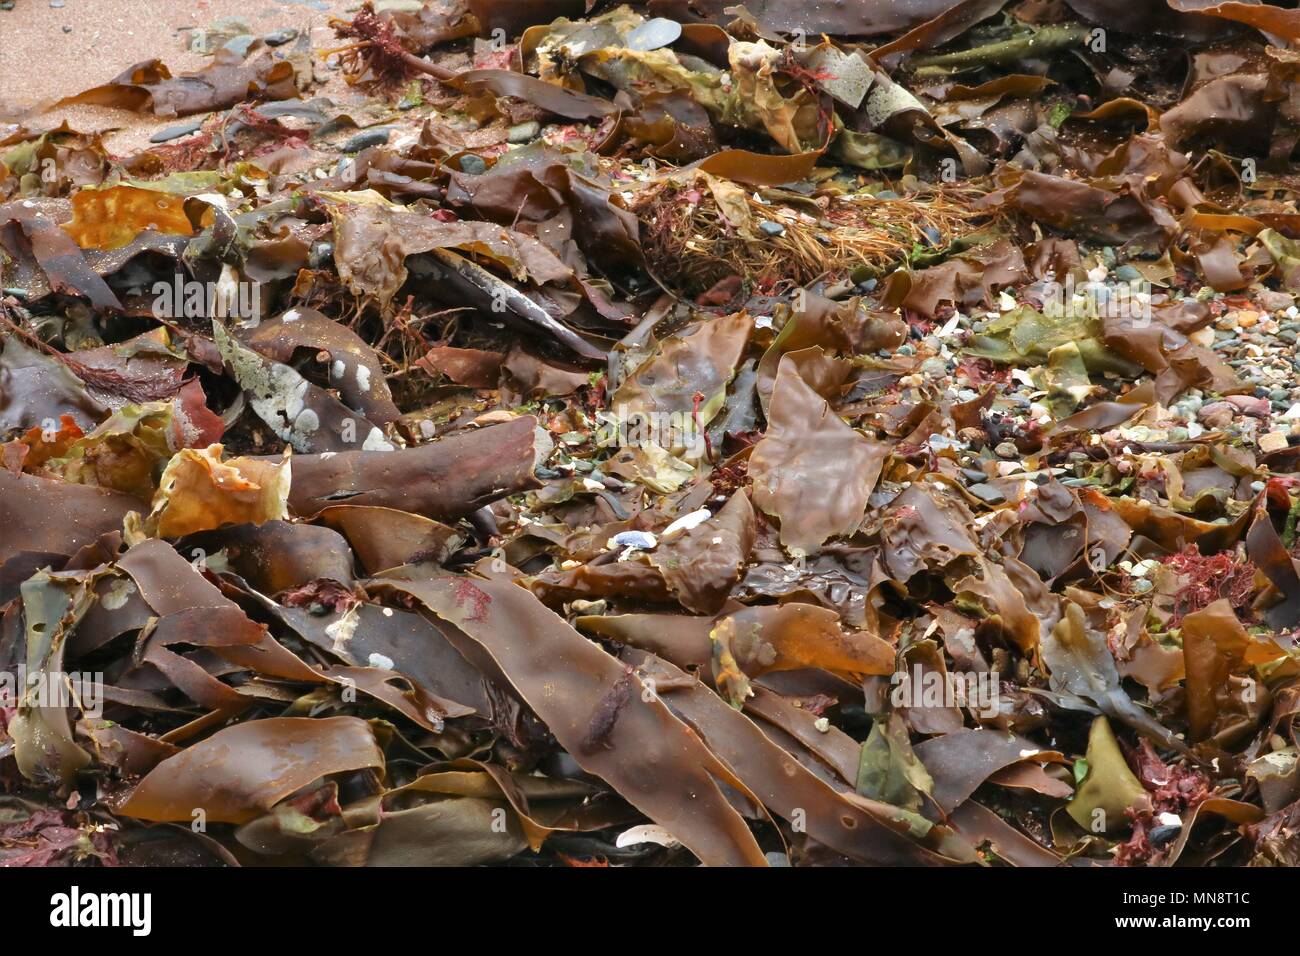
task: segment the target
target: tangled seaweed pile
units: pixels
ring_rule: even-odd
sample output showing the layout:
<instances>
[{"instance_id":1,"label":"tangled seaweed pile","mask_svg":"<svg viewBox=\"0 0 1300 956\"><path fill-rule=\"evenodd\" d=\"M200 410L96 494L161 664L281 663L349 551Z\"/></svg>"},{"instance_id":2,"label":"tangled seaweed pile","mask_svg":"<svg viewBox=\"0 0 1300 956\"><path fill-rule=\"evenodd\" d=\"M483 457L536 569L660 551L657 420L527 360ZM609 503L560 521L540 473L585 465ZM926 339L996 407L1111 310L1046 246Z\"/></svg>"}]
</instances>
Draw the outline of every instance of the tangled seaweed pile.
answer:
<instances>
[{"instance_id":1,"label":"tangled seaweed pile","mask_svg":"<svg viewBox=\"0 0 1300 956\"><path fill-rule=\"evenodd\" d=\"M893 864L1131 865L1300 864L1300 563L1300 364L1300 216L1292 155L1300 137L1300 11L1262 4L1088 0L852 0L836 4L432 0L417 12L381 3L335 25L337 41L225 46L199 74L174 77L155 59L69 100L194 122L125 157L68 124L0 127L0 805L0 864L646 865Z\"/></svg>"}]
</instances>

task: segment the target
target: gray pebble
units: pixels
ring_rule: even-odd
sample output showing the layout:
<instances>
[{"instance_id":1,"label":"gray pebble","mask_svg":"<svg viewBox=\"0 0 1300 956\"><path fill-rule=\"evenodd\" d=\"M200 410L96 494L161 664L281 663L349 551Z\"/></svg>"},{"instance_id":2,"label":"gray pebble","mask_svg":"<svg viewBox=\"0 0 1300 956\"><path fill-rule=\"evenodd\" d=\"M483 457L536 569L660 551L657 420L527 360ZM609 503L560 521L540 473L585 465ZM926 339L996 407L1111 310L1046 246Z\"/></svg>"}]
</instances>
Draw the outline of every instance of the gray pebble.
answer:
<instances>
[{"instance_id":1,"label":"gray pebble","mask_svg":"<svg viewBox=\"0 0 1300 956\"><path fill-rule=\"evenodd\" d=\"M780 223L769 220L764 220L759 223L760 230L767 235L772 236L779 236L784 235L786 231L786 227Z\"/></svg>"},{"instance_id":2,"label":"gray pebble","mask_svg":"<svg viewBox=\"0 0 1300 956\"><path fill-rule=\"evenodd\" d=\"M202 125L199 120L167 127L151 136L150 143L162 143L198 132Z\"/></svg>"},{"instance_id":3,"label":"gray pebble","mask_svg":"<svg viewBox=\"0 0 1300 956\"><path fill-rule=\"evenodd\" d=\"M538 121L528 121L511 127L507 133L507 141L512 144L521 144L530 142L540 135L541 127Z\"/></svg>"},{"instance_id":4,"label":"gray pebble","mask_svg":"<svg viewBox=\"0 0 1300 956\"><path fill-rule=\"evenodd\" d=\"M387 144L392 131L386 127L378 127L363 131L353 136L343 144L342 151L348 153L354 153L368 148Z\"/></svg>"},{"instance_id":5,"label":"gray pebble","mask_svg":"<svg viewBox=\"0 0 1300 956\"><path fill-rule=\"evenodd\" d=\"M968 489L971 493L983 501L989 504L1000 504L1006 501L1005 496L996 488L986 483L969 485Z\"/></svg>"},{"instance_id":6,"label":"gray pebble","mask_svg":"<svg viewBox=\"0 0 1300 956\"><path fill-rule=\"evenodd\" d=\"M274 47L283 45L297 38L298 34L297 30L293 28L283 28L272 32L263 37L264 42L269 46Z\"/></svg>"},{"instance_id":7,"label":"gray pebble","mask_svg":"<svg viewBox=\"0 0 1300 956\"><path fill-rule=\"evenodd\" d=\"M229 50L234 52L241 57L246 56L250 48L257 38L249 34L243 34L234 37L225 43L223 49Z\"/></svg>"},{"instance_id":8,"label":"gray pebble","mask_svg":"<svg viewBox=\"0 0 1300 956\"><path fill-rule=\"evenodd\" d=\"M461 156L459 162L462 172L472 175L483 175L487 170L487 163L483 158L475 154L470 153Z\"/></svg>"},{"instance_id":9,"label":"gray pebble","mask_svg":"<svg viewBox=\"0 0 1300 956\"><path fill-rule=\"evenodd\" d=\"M673 20L664 18L653 18L642 23L627 35L626 44L629 49L646 52L666 46L678 40L682 33L682 25Z\"/></svg>"}]
</instances>

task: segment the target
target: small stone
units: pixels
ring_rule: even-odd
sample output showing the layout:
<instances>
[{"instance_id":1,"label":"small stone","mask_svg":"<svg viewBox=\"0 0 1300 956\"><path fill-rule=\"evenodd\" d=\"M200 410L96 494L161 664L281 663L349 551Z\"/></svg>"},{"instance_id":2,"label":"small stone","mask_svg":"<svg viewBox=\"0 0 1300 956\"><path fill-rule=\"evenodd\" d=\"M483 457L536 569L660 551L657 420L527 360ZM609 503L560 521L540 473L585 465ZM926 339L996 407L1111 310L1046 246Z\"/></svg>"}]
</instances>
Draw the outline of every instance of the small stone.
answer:
<instances>
[{"instance_id":1,"label":"small stone","mask_svg":"<svg viewBox=\"0 0 1300 956\"><path fill-rule=\"evenodd\" d=\"M1269 402L1264 399L1255 396L1241 395L1230 395L1223 400L1234 406L1244 413L1267 421L1271 414L1271 408Z\"/></svg>"},{"instance_id":2,"label":"small stone","mask_svg":"<svg viewBox=\"0 0 1300 956\"><path fill-rule=\"evenodd\" d=\"M68 34L73 33L73 27L65 24L61 28L63 33Z\"/></svg>"},{"instance_id":3,"label":"small stone","mask_svg":"<svg viewBox=\"0 0 1300 956\"><path fill-rule=\"evenodd\" d=\"M993 486L986 483L970 485L968 489L970 492L981 500L989 504L998 504L1005 503L1006 499L1004 494Z\"/></svg>"},{"instance_id":4,"label":"small stone","mask_svg":"<svg viewBox=\"0 0 1300 956\"><path fill-rule=\"evenodd\" d=\"M1262 452L1266 453L1280 450L1288 447L1289 442L1287 433L1279 431L1268 432L1259 437L1258 442L1258 446Z\"/></svg>"},{"instance_id":5,"label":"small stone","mask_svg":"<svg viewBox=\"0 0 1300 956\"><path fill-rule=\"evenodd\" d=\"M1225 402L1214 402L1202 407L1198 414L1198 420L1203 424L1211 429L1222 430L1230 427L1237 410L1231 405Z\"/></svg>"},{"instance_id":6,"label":"small stone","mask_svg":"<svg viewBox=\"0 0 1300 956\"><path fill-rule=\"evenodd\" d=\"M468 153L460 157L459 164L462 172L471 175L483 175L487 170L487 165L485 160L476 154Z\"/></svg>"},{"instance_id":7,"label":"small stone","mask_svg":"<svg viewBox=\"0 0 1300 956\"><path fill-rule=\"evenodd\" d=\"M223 49L233 52L241 57L245 57L256 38L250 34L243 34L232 38L225 43Z\"/></svg>"},{"instance_id":8,"label":"small stone","mask_svg":"<svg viewBox=\"0 0 1300 956\"><path fill-rule=\"evenodd\" d=\"M904 343L897 348L896 354L904 356L911 356L915 354L915 347L910 343Z\"/></svg>"},{"instance_id":9,"label":"small stone","mask_svg":"<svg viewBox=\"0 0 1300 956\"><path fill-rule=\"evenodd\" d=\"M531 142L540 135L541 127L540 123L536 121L528 121L511 127L507 132L507 141L512 144L522 144Z\"/></svg>"},{"instance_id":10,"label":"small stone","mask_svg":"<svg viewBox=\"0 0 1300 956\"><path fill-rule=\"evenodd\" d=\"M53 9L59 9L64 8L65 4L64 0L50 0L49 7Z\"/></svg>"},{"instance_id":11,"label":"small stone","mask_svg":"<svg viewBox=\"0 0 1300 956\"><path fill-rule=\"evenodd\" d=\"M627 48L640 52L647 52L670 45L680 38L682 33L682 25L674 20L657 17L646 21L628 33L625 41Z\"/></svg>"},{"instance_id":12,"label":"small stone","mask_svg":"<svg viewBox=\"0 0 1300 956\"><path fill-rule=\"evenodd\" d=\"M15 7L15 0L0 0L0 11L12 11Z\"/></svg>"},{"instance_id":13,"label":"small stone","mask_svg":"<svg viewBox=\"0 0 1300 956\"><path fill-rule=\"evenodd\" d=\"M283 28L265 35L263 38L264 43L269 46L274 47L280 46L290 42L297 38L298 34L298 30L291 28Z\"/></svg>"},{"instance_id":14,"label":"small stone","mask_svg":"<svg viewBox=\"0 0 1300 956\"><path fill-rule=\"evenodd\" d=\"M1257 302L1269 312L1284 312L1288 309L1293 307L1295 303L1294 297L1286 293L1269 290L1260 290L1256 297Z\"/></svg>"},{"instance_id":15,"label":"small stone","mask_svg":"<svg viewBox=\"0 0 1300 956\"><path fill-rule=\"evenodd\" d=\"M150 136L150 143L162 143L195 133L201 128L201 120L170 126Z\"/></svg>"},{"instance_id":16,"label":"small stone","mask_svg":"<svg viewBox=\"0 0 1300 956\"><path fill-rule=\"evenodd\" d=\"M370 147L385 145L388 141L392 131L386 127L378 127L361 132L355 135L342 145L342 151L346 153L354 153Z\"/></svg>"},{"instance_id":17,"label":"small stone","mask_svg":"<svg viewBox=\"0 0 1300 956\"><path fill-rule=\"evenodd\" d=\"M759 223L760 230L767 235L774 237L784 235L786 231L786 227L780 223L769 220L764 220Z\"/></svg>"},{"instance_id":18,"label":"small stone","mask_svg":"<svg viewBox=\"0 0 1300 956\"><path fill-rule=\"evenodd\" d=\"M994 450L999 457L1005 459L1010 459L1019 457L1019 451L1013 442L1005 441L998 444Z\"/></svg>"}]
</instances>

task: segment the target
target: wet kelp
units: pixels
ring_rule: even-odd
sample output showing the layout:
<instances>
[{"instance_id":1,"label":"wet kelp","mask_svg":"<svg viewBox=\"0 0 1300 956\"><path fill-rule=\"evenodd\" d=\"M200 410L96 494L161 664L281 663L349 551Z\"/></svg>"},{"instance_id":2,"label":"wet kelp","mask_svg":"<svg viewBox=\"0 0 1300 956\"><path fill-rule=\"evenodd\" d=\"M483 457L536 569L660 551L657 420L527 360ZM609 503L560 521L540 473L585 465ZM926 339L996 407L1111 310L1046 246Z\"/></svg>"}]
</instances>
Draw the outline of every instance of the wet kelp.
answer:
<instances>
[{"instance_id":1,"label":"wet kelp","mask_svg":"<svg viewBox=\"0 0 1300 956\"><path fill-rule=\"evenodd\" d=\"M1298 800L1300 407L1294 347L1300 333L1295 10L1260 4L854 0L834 5L436 1L418 10L379 3L333 23L337 42L226 46L203 71L173 77L160 59L139 64L69 100L193 122L134 155L112 155L99 135L31 121L0 129L0 801L0 861L8 865L918 865L1294 865Z\"/></svg>"}]
</instances>

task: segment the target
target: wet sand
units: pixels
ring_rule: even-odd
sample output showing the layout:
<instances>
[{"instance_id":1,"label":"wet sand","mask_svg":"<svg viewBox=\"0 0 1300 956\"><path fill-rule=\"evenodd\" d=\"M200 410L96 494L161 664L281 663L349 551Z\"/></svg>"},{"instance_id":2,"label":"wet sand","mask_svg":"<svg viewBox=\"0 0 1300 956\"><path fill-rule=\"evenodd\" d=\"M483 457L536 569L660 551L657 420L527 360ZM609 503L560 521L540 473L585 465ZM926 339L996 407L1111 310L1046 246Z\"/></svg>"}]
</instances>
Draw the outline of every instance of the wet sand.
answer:
<instances>
[{"instance_id":1,"label":"wet sand","mask_svg":"<svg viewBox=\"0 0 1300 956\"><path fill-rule=\"evenodd\" d=\"M257 37L285 27L311 31L314 49L328 46L333 38L326 21L359 4L353 0L241 0L65 0L61 8L51 7L49 0L17 0L14 10L0 11L0 122L21 121L35 129L53 128L65 119L80 131L114 131L104 139L110 151L120 154L148 145L148 137L160 129L186 120L92 106L50 107L60 99L105 82L137 62L159 57L174 75L203 68L212 58L188 50L190 29L208 27L213 21L228 17L241 17Z\"/></svg>"}]
</instances>

